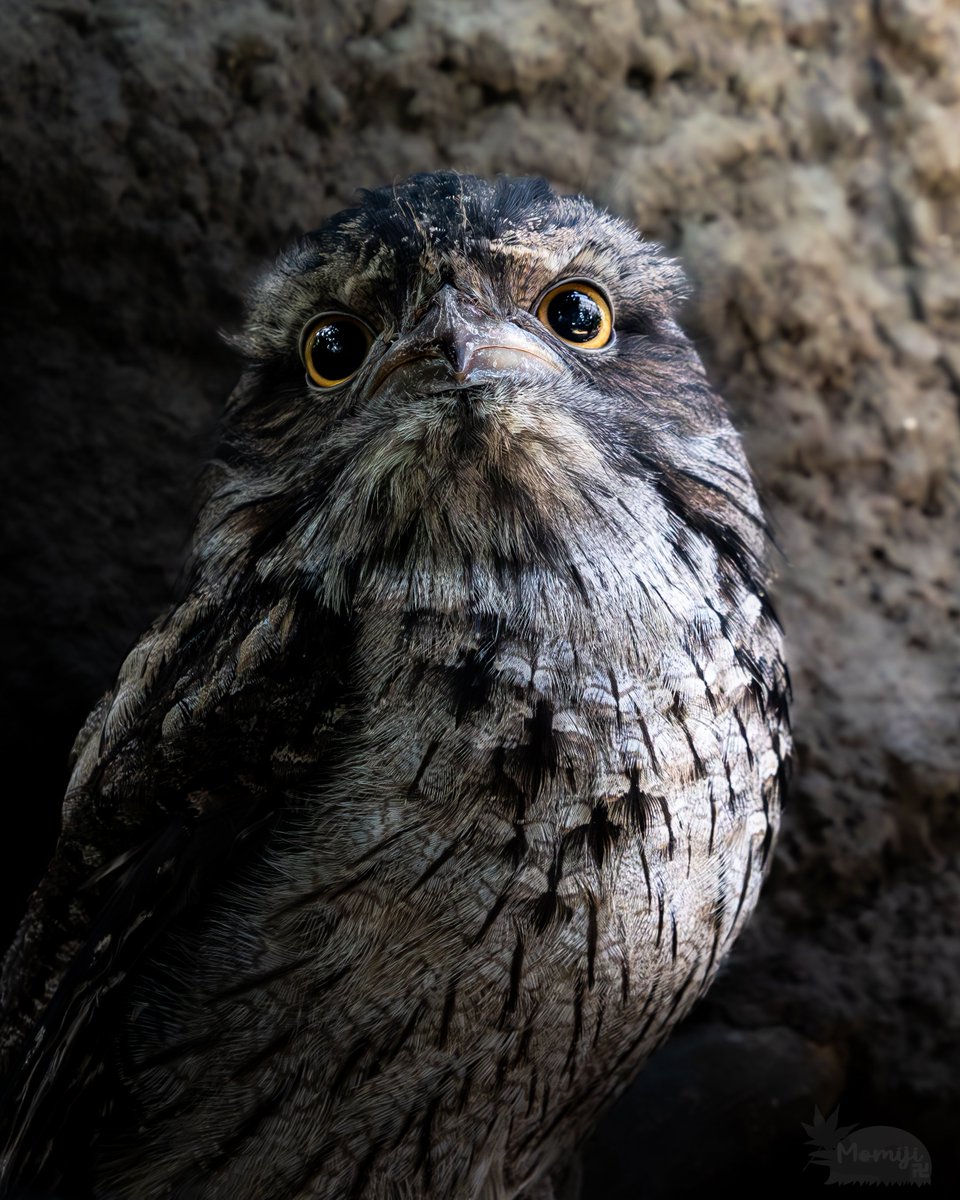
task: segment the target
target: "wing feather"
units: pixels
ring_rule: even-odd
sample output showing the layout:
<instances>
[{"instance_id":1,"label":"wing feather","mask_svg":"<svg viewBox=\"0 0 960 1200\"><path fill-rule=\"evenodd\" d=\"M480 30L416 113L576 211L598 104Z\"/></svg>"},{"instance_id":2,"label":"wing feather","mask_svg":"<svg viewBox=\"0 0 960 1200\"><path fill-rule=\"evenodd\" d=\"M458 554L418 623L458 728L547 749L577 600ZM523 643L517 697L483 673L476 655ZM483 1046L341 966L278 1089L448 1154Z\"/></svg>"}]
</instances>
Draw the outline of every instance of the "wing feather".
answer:
<instances>
[{"instance_id":1,"label":"wing feather","mask_svg":"<svg viewBox=\"0 0 960 1200\"><path fill-rule=\"evenodd\" d=\"M349 638L340 619L314 612L303 620L290 603L253 596L234 606L226 629L219 606L192 596L152 628L128 655L112 693L94 711L78 739L58 847L4 963L2 1002L8 1082L0 1104L0 1125L6 1140L0 1172L0 1196L21 1184L56 1183L55 1162L64 1156L58 1140L69 1113L79 1104L95 1109L106 1064L98 1031L107 1028L131 978L171 923L231 874L256 850L292 791L322 775L326 748L342 711ZM285 763L282 781L274 767L279 753Z\"/></svg>"}]
</instances>

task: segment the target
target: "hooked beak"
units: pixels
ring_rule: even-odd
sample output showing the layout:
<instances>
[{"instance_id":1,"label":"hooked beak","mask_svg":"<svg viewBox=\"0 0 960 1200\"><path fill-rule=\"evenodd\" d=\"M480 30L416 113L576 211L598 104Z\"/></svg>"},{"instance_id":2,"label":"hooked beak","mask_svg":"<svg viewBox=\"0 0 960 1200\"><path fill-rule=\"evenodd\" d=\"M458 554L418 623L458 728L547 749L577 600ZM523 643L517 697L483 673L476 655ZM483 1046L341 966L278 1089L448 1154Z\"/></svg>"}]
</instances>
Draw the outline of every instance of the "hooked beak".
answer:
<instances>
[{"instance_id":1,"label":"hooked beak","mask_svg":"<svg viewBox=\"0 0 960 1200\"><path fill-rule=\"evenodd\" d=\"M384 355L373 379L371 390L375 392L396 372L414 371L418 383L432 383L437 391L449 386L463 387L493 381L506 375L528 379L542 379L563 370L562 362L542 342L513 323L491 317L449 283L438 291L421 320L410 332L400 337ZM412 364L420 364L422 369L414 369Z\"/></svg>"}]
</instances>

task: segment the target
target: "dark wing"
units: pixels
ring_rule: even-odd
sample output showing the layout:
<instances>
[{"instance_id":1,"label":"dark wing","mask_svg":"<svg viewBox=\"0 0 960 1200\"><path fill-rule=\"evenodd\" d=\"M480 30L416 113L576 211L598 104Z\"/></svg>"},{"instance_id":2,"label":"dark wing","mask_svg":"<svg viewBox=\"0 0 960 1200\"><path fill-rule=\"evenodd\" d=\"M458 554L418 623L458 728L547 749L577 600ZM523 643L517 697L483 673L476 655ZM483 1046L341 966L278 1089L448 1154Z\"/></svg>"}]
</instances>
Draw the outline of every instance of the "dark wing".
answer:
<instances>
[{"instance_id":1,"label":"dark wing","mask_svg":"<svg viewBox=\"0 0 960 1200\"><path fill-rule=\"evenodd\" d=\"M0 1177L0 1196L40 1179L56 1182L57 1136L75 1105L88 1106L104 1067L98 1034L144 955L174 919L255 852L287 796L322 780L328 746L343 711L350 643L348 624L311 606L304 617L291 602L248 595L226 612L208 598L193 594L148 632L126 659L113 692L95 710L78 739L59 845L4 963L2 1005L7 1084L0 1106L0 1126L5 1142Z\"/></svg>"}]
</instances>

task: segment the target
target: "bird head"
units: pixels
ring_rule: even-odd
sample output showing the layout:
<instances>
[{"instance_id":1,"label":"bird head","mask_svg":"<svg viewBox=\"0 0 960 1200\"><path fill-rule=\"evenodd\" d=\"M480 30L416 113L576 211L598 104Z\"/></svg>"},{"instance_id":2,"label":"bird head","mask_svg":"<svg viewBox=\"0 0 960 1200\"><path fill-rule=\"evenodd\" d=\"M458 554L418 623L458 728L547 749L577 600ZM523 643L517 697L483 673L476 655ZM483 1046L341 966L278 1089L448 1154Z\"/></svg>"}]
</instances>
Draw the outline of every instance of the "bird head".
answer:
<instances>
[{"instance_id":1,"label":"bird head","mask_svg":"<svg viewBox=\"0 0 960 1200\"><path fill-rule=\"evenodd\" d=\"M495 183L442 171L362 194L362 202L299 240L258 284L239 345L247 368L227 407L220 485L209 509L209 553L254 545L258 571L299 570L340 601L371 570L522 573L528 567L565 572L596 536L635 547L688 525L686 506L693 505L699 522L742 523L737 506L757 516L755 498L736 435L674 313L685 283L677 265L623 221L578 196L558 196L543 180L499 178Z\"/></svg>"}]
</instances>

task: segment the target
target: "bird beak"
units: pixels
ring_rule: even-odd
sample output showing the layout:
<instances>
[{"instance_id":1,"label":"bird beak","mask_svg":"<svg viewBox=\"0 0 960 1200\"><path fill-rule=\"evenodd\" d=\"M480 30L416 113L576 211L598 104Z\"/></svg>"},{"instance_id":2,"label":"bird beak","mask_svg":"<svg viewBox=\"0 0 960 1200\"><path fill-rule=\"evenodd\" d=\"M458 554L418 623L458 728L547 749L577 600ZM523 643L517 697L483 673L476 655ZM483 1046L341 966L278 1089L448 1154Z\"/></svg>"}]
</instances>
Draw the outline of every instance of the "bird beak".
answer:
<instances>
[{"instance_id":1,"label":"bird beak","mask_svg":"<svg viewBox=\"0 0 960 1200\"><path fill-rule=\"evenodd\" d=\"M385 353L374 376L371 391L376 392L395 372L403 372L404 384L431 385L436 391L451 386L463 387L492 382L507 375L531 380L545 378L564 369L562 362L542 341L510 321L499 320L489 315L451 285L444 285L436 294L423 317L413 329L399 338Z\"/></svg>"}]
</instances>

